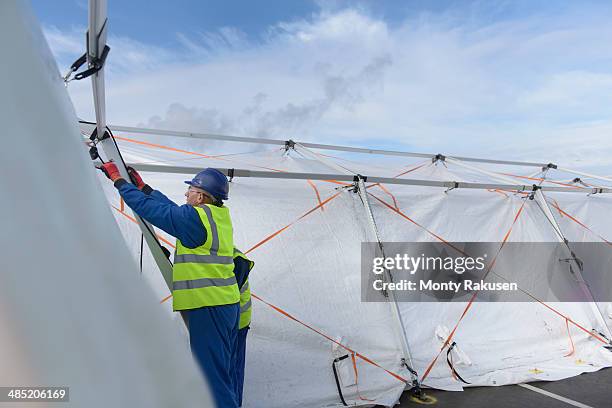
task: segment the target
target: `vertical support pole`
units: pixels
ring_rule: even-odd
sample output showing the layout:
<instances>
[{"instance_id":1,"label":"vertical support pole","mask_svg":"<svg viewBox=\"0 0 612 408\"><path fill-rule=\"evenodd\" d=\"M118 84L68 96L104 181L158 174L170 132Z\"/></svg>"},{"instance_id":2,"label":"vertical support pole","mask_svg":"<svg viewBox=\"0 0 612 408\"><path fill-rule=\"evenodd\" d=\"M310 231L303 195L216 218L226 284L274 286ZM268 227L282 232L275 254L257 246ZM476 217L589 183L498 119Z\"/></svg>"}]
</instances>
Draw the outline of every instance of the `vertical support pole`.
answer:
<instances>
[{"instance_id":1,"label":"vertical support pole","mask_svg":"<svg viewBox=\"0 0 612 408\"><path fill-rule=\"evenodd\" d=\"M401 360L410 373L412 384L412 388L416 394L420 396L420 385L417 372L413 368L414 366L406 333L405 326L401 317L401 313L394 292L388 292L391 299L393 314L400 333L401 346L404 358ZM384 256L384 249L373 214L370 203L368 198L363 176L359 175L355 175L356 179L356 187L365 208L368 220L378 244ZM295 143L294 147L297 151L322 163L329 167L334 168L342 174L354 174L348 170L314 153L299 143ZM389 270L385 270L388 279L392 282L393 278Z\"/></svg>"},{"instance_id":2,"label":"vertical support pole","mask_svg":"<svg viewBox=\"0 0 612 408\"><path fill-rule=\"evenodd\" d=\"M104 66L91 76L96 118L97 143L102 148L108 159L114 161L123 177L129 181L129 178L125 163L111 133L107 132L106 127L105 96ZM106 45L107 29L107 7L106 0L89 0L89 26L87 36L87 58L90 65L99 60ZM165 255L161 245L154 232L153 226L134 213L136 219L153 257L169 289L172 290L172 263Z\"/></svg>"},{"instance_id":3,"label":"vertical support pole","mask_svg":"<svg viewBox=\"0 0 612 408\"><path fill-rule=\"evenodd\" d=\"M397 300L393 291L389 291L388 294L391 300L393 313L400 332L400 336L404 358L404 362L411 375L413 388L420 389L420 386L418 376L414 368L405 326L401 317L401 312ZM363 177L359 175L357 182L357 189L362 201L367 214L368 220L370 224L377 241L378 245L382 252L383 256L385 256L384 249L372 211ZM393 282L393 277L389 270L385 269L385 272L389 281Z\"/></svg>"},{"instance_id":4,"label":"vertical support pole","mask_svg":"<svg viewBox=\"0 0 612 408\"><path fill-rule=\"evenodd\" d=\"M568 244L569 241L566 239L549 206L541 190L537 189L534 193L534 197L540 208L551 224L556 233L558 240L564 244L568 255L567 256L574 265L573 269L578 281L578 283L589 302L590 307L596 322L600 327L595 330L601 330L609 342L612 339L611 332L595 299L587 283L582 276L580 265L575 261L574 256Z\"/></svg>"}]
</instances>

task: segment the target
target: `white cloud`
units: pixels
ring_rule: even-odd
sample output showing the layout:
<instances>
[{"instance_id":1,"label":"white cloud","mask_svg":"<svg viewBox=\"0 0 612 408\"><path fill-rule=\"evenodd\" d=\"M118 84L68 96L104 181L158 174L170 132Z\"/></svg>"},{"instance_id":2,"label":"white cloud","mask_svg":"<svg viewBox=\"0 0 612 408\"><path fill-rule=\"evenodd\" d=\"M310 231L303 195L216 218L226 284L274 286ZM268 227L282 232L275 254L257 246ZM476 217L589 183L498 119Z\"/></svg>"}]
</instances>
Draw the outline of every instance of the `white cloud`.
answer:
<instances>
[{"instance_id":1,"label":"white cloud","mask_svg":"<svg viewBox=\"0 0 612 408\"><path fill-rule=\"evenodd\" d=\"M195 36L179 35L177 48L171 50L112 36L107 93L108 113L111 122L260 136L271 136L334 143L396 144L401 149L547 161L566 160L587 165L585 158L612 173L612 146L608 141L612 123L612 51L609 47L612 27L603 23L609 16L585 7L579 15L563 14L540 15L490 24L461 20L451 13L421 15L392 26L360 9L328 9L310 18L273 25L259 43L233 27ZM44 30L59 60L79 49L81 34L51 27ZM76 83L69 88L78 112L91 119L90 88Z\"/></svg>"},{"instance_id":2,"label":"white cloud","mask_svg":"<svg viewBox=\"0 0 612 408\"><path fill-rule=\"evenodd\" d=\"M85 28L79 29L76 28L69 31L63 31L55 26L47 26L43 28L44 34L52 50L58 61L67 56L74 56L74 60L83 53L85 41Z\"/></svg>"},{"instance_id":3,"label":"white cloud","mask_svg":"<svg viewBox=\"0 0 612 408\"><path fill-rule=\"evenodd\" d=\"M145 44L127 37L109 35L108 41L111 51L108 58L113 62L106 65L110 75L119 74L129 76L139 71L147 72L165 66L169 66L183 55L161 47ZM74 27L69 30L63 31L54 26L44 26L43 31L51 49L57 60L60 68L66 68L86 51L85 38L86 27Z\"/></svg>"}]
</instances>

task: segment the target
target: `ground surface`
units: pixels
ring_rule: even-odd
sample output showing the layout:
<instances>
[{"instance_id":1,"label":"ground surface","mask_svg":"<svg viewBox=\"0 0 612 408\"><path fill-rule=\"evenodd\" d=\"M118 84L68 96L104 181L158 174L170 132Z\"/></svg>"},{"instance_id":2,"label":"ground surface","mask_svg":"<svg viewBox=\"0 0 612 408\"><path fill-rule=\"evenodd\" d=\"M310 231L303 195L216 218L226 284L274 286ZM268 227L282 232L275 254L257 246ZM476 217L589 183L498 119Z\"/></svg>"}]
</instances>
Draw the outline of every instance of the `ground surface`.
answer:
<instances>
[{"instance_id":1,"label":"ground surface","mask_svg":"<svg viewBox=\"0 0 612 408\"><path fill-rule=\"evenodd\" d=\"M427 390L428 394L437 398L437 404L428 406L439 408L486 408L490 407L495 408L535 407L540 408L575 407L612 408L612 368L592 373L587 373L567 379L553 382L534 382L527 385L555 394L557 396L572 400L572 402L566 402L517 385L497 387L485 387L467 388L462 392L449 392L434 390ZM405 392L400 401L400 408L427 407L410 401L409 395Z\"/></svg>"}]
</instances>

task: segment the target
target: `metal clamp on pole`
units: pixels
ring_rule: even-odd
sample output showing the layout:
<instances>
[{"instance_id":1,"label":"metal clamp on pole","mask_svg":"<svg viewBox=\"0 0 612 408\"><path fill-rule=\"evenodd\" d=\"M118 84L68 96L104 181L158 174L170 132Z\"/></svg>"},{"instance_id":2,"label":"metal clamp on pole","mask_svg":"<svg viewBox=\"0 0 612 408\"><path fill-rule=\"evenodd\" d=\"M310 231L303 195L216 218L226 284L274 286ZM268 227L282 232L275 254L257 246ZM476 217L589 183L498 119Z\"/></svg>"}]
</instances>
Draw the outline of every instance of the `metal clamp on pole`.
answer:
<instances>
[{"instance_id":1,"label":"metal clamp on pole","mask_svg":"<svg viewBox=\"0 0 612 408\"><path fill-rule=\"evenodd\" d=\"M541 189L541 186L534 184L533 183L531 192L528 197L530 201L531 200L534 200L535 195L536 191Z\"/></svg>"},{"instance_id":2,"label":"metal clamp on pole","mask_svg":"<svg viewBox=\"0 0 612 408\"><path fill-rule=\"evenodd\" d=\"M439 161L444 162L446 160L446 156L442 154L436 154L432 159L432 163L435 163Z\"/></svg>"},{"instance_id":3,"label":"metal clamp on pole","mask_svg":"<svg viewBox=\"0 0 612 408\"><path fill-rule=\"evenodd\" d=\"M286 152L287 152L291 149L295 149L295 146L296 142L290 139L286 141L285 142L285 147L284 145L285 151Z\"/></svg>"},{"instance_id":4,"label":"metal clamp on pole","mask_svg":"<svg viewBox=\"0 0 612 408\"><path fill-rule=\"evenodd\" d=\"M77 60L75 60L69 69L64 76L63 79L66 83L72 80L71 75L75 72L86 62L87 58L87 53L82 54Z\"/></svg>"},{"instance_id":5,"label":"metal clamp on pole","mask_svg":"<svg viewBox=\"0 0 612 408\"><path fill-rule=\"evenodd\" d=\"M455 182L457 181L453 182L453 185L445 190L444 193L447 193L452 190L459 187L459 182Z\"/></svg>"},{"instance_id":6,"label":"metal clamp on pole","mask_svg":"<svg viewBox=\"0 0 612 408\"><path fill-rule=\"evenodd\" d=\"M83 71L76 74L71 78L74 72L76 72L87 60L87 53L85 53L80 57L73 63L68 71L63 78L66 83L72 80L79 80L84 79L94 74L102 69L105 63L107 57L110 51L110 47L106 44L101 55L99 58L91 58L89 62L89 68Z\"/></svg>"},{"instance_id":7,"label":"metal clamp on pole","mask_svg":"<svg viewBox=\"0 0 612 408\"><path fill-rule=\"evenodd\" d=\"M358 193L360 188L360 181L366 182L368 177L360 174L356 174L358 175L353 176L353 184L354 185L350 186L349 191L351 191L355 193Z\"/></svg>"},{"instance_id":8,"label":"metal clamp on pole","mask_svg":"<svg viewBox=\"0 0 612 408\"><path fill-rule=\"evenodd\" d=\"M557 169L558 167L557 165L552 163L549 163L541 169L544 171L544 170L553 169Z\"/></svg>"},{"instance_id":9,"label":"metal clamp on pole","mask_svg":"<svg viewBox=\"0 0 612 408\"><path fill-rule=\"evenodd\" d=\"M603 193L604 191L604 189L602 188L593 188L591 192L588 195L588 196L600 193Z\"/></svg>"}]
</instances>

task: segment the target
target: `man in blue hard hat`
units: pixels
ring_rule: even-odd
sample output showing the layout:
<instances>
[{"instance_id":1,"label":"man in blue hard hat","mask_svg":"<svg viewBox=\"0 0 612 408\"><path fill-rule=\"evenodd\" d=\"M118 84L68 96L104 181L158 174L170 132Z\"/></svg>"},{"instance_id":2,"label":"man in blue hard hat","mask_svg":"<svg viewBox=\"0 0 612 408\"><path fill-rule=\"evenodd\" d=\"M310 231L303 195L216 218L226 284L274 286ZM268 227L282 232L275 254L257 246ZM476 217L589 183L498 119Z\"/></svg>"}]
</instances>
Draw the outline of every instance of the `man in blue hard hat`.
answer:
<instances>
[{"instance_id":1,"label":"man in blue hard hat","mask_svg":"<svg viewBox=\"0 0 612 408\"><path fill-rule=\"evenodd\" d=\"M216 169L208 168L200 172L191 181L185 181L189 186L185 194L187 204L179 206L160 192L145 184L134 169L128 168L133 184L122 178L115 164L109 161L100 168L113 182L126 204L140 216L162 230L177 238L173 270L173 309L182 313L189 331L192 351L208 381L218 408L232 408L238 406L234 381L233 356L235 351L240 309L240 294L234 271L234 254L233 231L229 210L222 202L228 199L229 185L226 176Z\"/></svg>"}]
</instances>

